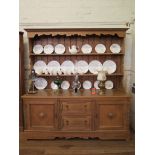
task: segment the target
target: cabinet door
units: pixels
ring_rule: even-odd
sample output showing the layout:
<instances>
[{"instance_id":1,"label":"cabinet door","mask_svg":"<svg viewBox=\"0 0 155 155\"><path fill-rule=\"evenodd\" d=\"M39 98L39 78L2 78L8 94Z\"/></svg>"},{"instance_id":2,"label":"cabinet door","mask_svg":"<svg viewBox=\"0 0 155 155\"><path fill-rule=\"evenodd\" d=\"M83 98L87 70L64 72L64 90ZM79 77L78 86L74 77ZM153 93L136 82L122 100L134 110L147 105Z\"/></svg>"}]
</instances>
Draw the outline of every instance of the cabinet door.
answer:
<instances>
[{"instance_id":1,"label":"cabinet door","mask_svg":"<svg viewBox=\"0 0 155 155\"><path fill-rule=\"evenodd\" d=\"M24 101L26 109L26 113L25 118L27 125L26 124L26 129L38 130L52 130L56 128L56 122L57 118L56 111L56 102L54 101L43 99L40 100L36 99L37 100L33 99L34 100Z\"/></svg>"},{"instance_id":2,"label":"cabinet door","mask_svg":"<svg viewBox=\"0 0 155 155\"><path fill-rule=\"evenodd\" d=\"M98 130L103 129L101 130L106 129L124 129L126 126L126 121L125 123L126 119L126 106L123 104L119 104L121 103L117 101L117 102L114 101L110 102L106 102L106 100L104 104L103 102L97 103L97 114L96 112L97 120L96 118L97 128ZM112 103L115 102L115 104Z\"/></svg>"}]
</instances>

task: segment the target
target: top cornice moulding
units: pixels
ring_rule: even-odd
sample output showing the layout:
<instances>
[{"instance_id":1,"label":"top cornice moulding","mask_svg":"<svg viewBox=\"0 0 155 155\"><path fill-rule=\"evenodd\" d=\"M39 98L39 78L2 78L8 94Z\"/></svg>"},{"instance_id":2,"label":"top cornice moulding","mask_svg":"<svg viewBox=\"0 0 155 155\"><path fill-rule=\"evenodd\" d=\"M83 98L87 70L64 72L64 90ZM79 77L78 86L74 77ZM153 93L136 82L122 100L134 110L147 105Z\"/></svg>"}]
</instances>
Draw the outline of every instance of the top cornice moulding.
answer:
<instances>
[{"instance_id":1,"label":"top cornice moulding","mask_svg":"<svg viewBox=\"0 0 155 155\"><path fill-rule=\"evenodd\" d=\"M40 22L29 23L23 22L22 24L22 22L18 25L21 26L23 28L130 28L130 23L128 22L61 22L57 23L59 22L53 23L38 23Z\"/></svg>"}]
</instances>

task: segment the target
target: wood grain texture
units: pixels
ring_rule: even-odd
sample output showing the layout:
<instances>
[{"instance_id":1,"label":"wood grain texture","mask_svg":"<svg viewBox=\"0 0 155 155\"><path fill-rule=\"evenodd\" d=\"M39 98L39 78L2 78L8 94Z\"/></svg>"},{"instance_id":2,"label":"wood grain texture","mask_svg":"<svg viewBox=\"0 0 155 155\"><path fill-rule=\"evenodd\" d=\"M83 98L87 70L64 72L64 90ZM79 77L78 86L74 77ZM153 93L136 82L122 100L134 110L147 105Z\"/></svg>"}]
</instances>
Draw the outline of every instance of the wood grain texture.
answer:
<instances>
[{"instance_id":1,"label":"wood grain texture","mask_svg":"<svg viewBox=\"0 0 155 155\"><path fill-rule=\"evenodd\" d=\"M66 29L25 29L28 33L28 37L31 38L32 38L37 34L39 36L44 34L45 35L54 35L52 36L60 35L64 35L69 36L76 35L83 36L96 34L97 35L102 35L100 34L107 35L113 35L111 36L118 35L120 37L125 37L125 33L124 32L129 28L95 28L97 29L93 28L83 28L79 29L73 28L74 29L68 28L70 29L64 28Z\"/></svg>"},{"instance_id":2,"label":"wood grain texture","mask_svg":"<svg viewBox=\"0 0 155 155\"><path fill-rule=\"evenodd\" d=\"M74 96L71 91L61 92L62 94L51 95L51 89L47 92L47 91L42 91L38 94L32 95L33 94L23 96L23 102L27 107L25 112L26 114L25 119L27 126L25 126L24 131L26 135L27 139L49 139L59 137L64 138L62 137L69 138L80 137L85 139L90 138L94 138L98 137L101 139L125 139L129 141L130 137L128 113L128 106L130 102L130 97L125 95L123 92L119 92L115 91L112 97L112 94L108 94L104 96L96 95L92 96L90 91L83 91L83 95ZM49 94L46 97L45 93ZM57 121L57 124L53 123Z\"/></svg>"},{"instance_id":3,"label":"wood grain texture","mask_svg":"<svg viewBox=\"0 0 155 155\"><path fill-rule=\"evenodd\" d=\"M95 139L90 139L86 140L77 138L71 139L66 139L68 140L63 139L47 140L33 140L25 141L24 138L24 134L22 133L20 133L20 143L19 154L22 155L74 155L72 154L77 155L134 155L135 153L135 146L133 138L130 142L122 141L106 141Z\"/></svg>"},{"instance_id":4,"label":"wood grain texture","mask_svg":"<svg viewBox=\"0 0 155 155\"><path fill-rule=\"evenodd\" d=\"M30 32L36 34L32 39L29 35L29 47L30 45L29 52L31 68L31 69L36 61L41 60L43 60L47 65L50 61L54 60L58 61L61 65L65 60L70 60L74 63L79 60L83 60L87 61L88 65L92 60L97 60L101 62L101 64L107 60L112 60L116 63L117 67L115 73L108 75L108 80L112 80L114 84L114 88L117 89L122 88L122 84L123 68L124 52L125 54L124 47L124 38L119 37L116 33L116 35L112 35L115 30L101 29L91 29L89 30L93 33L82 36L80 34L76 34L76 32L72 30L65 30L60 30L60 32L65 32L65 34L59 34L59 31L53 30L51 30L51 34L46 35L48 34L42 32L42 30L38 30L38 32L35 30L28 30L28 36ZM56 54L54 51L52 54L48 54L48 55L43 53L39 54L34 54L32 50L34 45L39 44L40 44L44 47L47 43L52 44L54 47L58 44L62 44L64 45L66 50L64 54ZM80 81L82 84L85 80L89 79L94 85L95 80L97 79L95 75L94 75L88 71L87 74L81 75L80 76ZM113 43L117 43L121 45L121 50L119 54L114 54L110 51L110 47ZM93 50L90 54L83 54L81 50L81 46L85 44L89 44L91 45ZM104 54L100 54L96 53L95 48L96 44L104 44L106 47L106 51ZM55 80L57 76L53 76L42 74L44 75L38 75L45 77L48 83L47 89L51 87L50 86L51 82ZM75 54L70 54L69 49L72 45L76 45L78 48L78 53L74 55ZM70 84L72 83L74 79L74 75L69 76L63 75L61 75L62 79L64 80L68 80ZM84 33L88 33L84 31L86 29L79 29L78 32ZM125 35L125 30L123 29L119 29L119 31ZM109 32L109 35L104 35L105 32ZM49 33L46 29L45 32ZM72 31L72 35L70 34ZM110 32L112 33L110 36ZM39 37L38 33L40 33ZM57 33L57 35L54 34Z\"/></svg>"},{"instance_id":5,"label":"wood grain texture","mask_svg":"<svg viewBox=\"0 0 155 155\"><path fill-rule=\"evenodd\" d=\"M57 137L66 139L78 137L86 139L90 138L111 139L123 139L128 140L130 139L129 120L129 114L130 96L124 92L122 83L124 74L123 67L124 56L125 52L124 45L124 38L126 33L126 29L84 29L27 29L30 49L29 47L30 64L31 70L36 60L42 60L47 64L52 60L56 60L61 64L66 60L70 60L74 63L78 60L85 60L88 64L93 60L99 60L102 64L107 60L113 60L117 66L115 73L107 76L107 80L112 80L114 84L114 89L110 90L105 90L105 95L100 95L98 90L95 95L92 95L91 90L83 90L82 86L76 95L71 88L68 90L51 90L50 85L52 81L56 79L56 76L42 75L47 81L48 85L45 90L37 91L37 94L28 94L22 95L24 106L24 120L25 124L24 129L25 139L53 139ZM53 53L49 55L41 54L32 54L33 45L40 44L44 46L51 43L54 47L58 44L63 44L65 47L65 53L60 55ZM79 77L81 84L86 80L90 80L93 85L96 80L96 75L86 72L88 73L80 76ZM110 46L114 43L118 43L121 47L121 52L118 54L113 54L110 50ZM95 50L95 46L100 43L104 44L106 47L106 52L103 54L97 54ZM91 54L82 54L81 47L85 44L90 44L93 50ZM78 53L74 55L69 54L69 49L72 45L76 45L78 48ZM59 78L69 81L71 85L75 77L73 75L67 76L63 75ZM41 76L35 75L39 77Z\"/></svg>"},{"instance_id":6,"label":"wood grain texture","mask_svg":"<svg viewBox=\"0 0 155 155\"><path fill-rule=\"evenodd\" d=\"M25 94L25 90L24 79L24 54L23 39L23 32L19 32L19 124L20 130L23 130L23 108L21 96L24 94Z\"/></svg>"}]
</instances>

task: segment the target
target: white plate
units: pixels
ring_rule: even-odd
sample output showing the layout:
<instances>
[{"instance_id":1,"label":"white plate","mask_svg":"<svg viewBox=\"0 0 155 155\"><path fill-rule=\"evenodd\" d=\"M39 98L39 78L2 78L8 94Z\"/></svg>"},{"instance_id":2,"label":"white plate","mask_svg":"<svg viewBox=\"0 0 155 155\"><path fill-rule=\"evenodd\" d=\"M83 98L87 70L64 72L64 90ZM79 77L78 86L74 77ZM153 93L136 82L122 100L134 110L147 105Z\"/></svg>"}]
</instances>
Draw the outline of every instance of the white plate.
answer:
<instances>
[{"instance_id":1,"label":"white plate","mask_svg":"<svg viewBox=\"0 0 155 155\"><path fill-rule=\"evenodd\" d=\"M47 84L47 81L43 78L39 78L35 79L35 84L34 82L35 87L39 90L41 90L45 88L46 88Z\"/></svg>"},{"instance_id":2,"label":"white plate","mask_svg":"<svg viewBox=\"0 0 155 155\"><path fill-rule=\"evenodd\" d=\"M54 49L54 47L52 45L48 44L44 46L44 52L45 54L49 54L53 53Z\"/></svg>"},{"instance_id":3,"label":"white plate","mask_svg":"<svg viewBox=\"0 0 155 155\"><path fill-rule=\"evenodd\" d=\"M64 61L61 65L61 70L65 75L69 75L74 72L74 65L72 61L68 60Z\"/></svg>"},{"instance_id":4,"label":"white plate","mask_svg":"<svg viewBox=\"0 0 155 155\"><path fill-rule=\"evenodd\" d=\"M51 88L54 89L58 89L58 87L52 80L51 84Z\"/></svg>"},{"instance_id":5,"label":"white plate","mask_svg":"<svg viewBox=\"0 0 155 155\"><path fill-rule=\"evenodd\" d=\"M105 88L108 89L112 89L113 87L113 82L109 80L105 82Z\"/></svg>"},{"instance_id":6,"label":"white plate","mask_svg":"<svg viewBox=\"0 0 155 155\"><path fill-rule=\"evenodd\" d=\"M81 60L76 63L76 68L78 73L81 74L87 73L88 71L89 66L87 62L83 60Z\"/></svg>"},{"instance_id":7,"label":"white plate","mask_svg":"<svg viewBox=\"0 0 155 155\"><path fill-rule=\"evenodd\" d=\"M111 60L108 60L104 62L103 65L103 70L107 71L109 75L110 74L111 74L115 72L116 70L116 63L115 62Z\"/></svg>"},{"instance_id":8,"label":"white plate","mask_svg":"<svg viewBox=\"0 0 155 155\"><path fill-rule=\"evenodd\" d=\"M92 60L89 64L89 71L94 74L98 74L98 71L102 69L103 66L102 65L100 61L96 60Z\"/></svg>"},{"instance_id":9,"label":"white plate","mask_svg":"<svg viewBox=\"0 0 155 155\"><path fill-rule=\"evenodd\" d=\"M101 89L98 87L99 81L96 81L94 83L94 87L97 89Z\"/></svg>"},{"instance_id":10,"label":"white plate","mask_svg":"<svg viewBox=\"0 0 155 155\"><path fill-rule=\"evenodd\" d=\"M86 89L90 89L92 87L92 83L89 81L87 80L83 82L83 88Z\"/></svg>"},{"instance_id":11,"label":"white plate","mask_svg":"<svg viewBox=\"0 0 155 155\"><path fill-rule=\"evenodd\" d=\"M65 90L69 89L70 85L71 84L67 81L63 81L61 84L61 88L64 90Z\"/></svg>"},{"instance_id":12,"label":"white plate","mask_svg":"<svg viewBox=\"0 0 155 155\"><path fill-rule=\"evenodd\" d=\"M39 44L35 45L34 44L33 51L36 55L37 54L41 54L43 51L43 46Z\"/></svg>"},{"instance_id":13,"label":"white plate","mask_svg":"<svg viewBox=\"0 0 155 155\"><path fill-rule=\"evenodd\" d=\"M50 74L57 74L60 70L60 65L58 61L52 60L54 61L50 61L47 66L47 69Z\"/></svg>"},{"instance_id":14,"label":"white plate","mask_svg":"<svg viewBox=\"0 0 155 155\"><path fill-rule=\"evenodd\" d=\"M33 67L36 73L40 75L42 74L44 70L46 70L47 67L45 62L41 60L39 60L36 62L35 63Z\"/></svg>"},{"instance_id":15,"label":"white plate","mask_svg":"<svg viewBox=\"0 0 155 155\"><path fill-rule=\"evenodd\" d=\"M91 53L92 49L91 45L87 44L84 44L81 49L81 50L84 54L88 54Z\"/></svg>"},{"instance_id":16,"label":"white plate","mask_svg":"<svg viewBox=\"0 0 155 155\"><path fill-rule=\"evenodd\" d=\"M112 44L110 47L111 52L114 53L120 53L121 49L120 45L118 44Z\"/></svg>"},{"instance_id":17,"label":"white plate","mask_svg":"<svg viewBox=\"0 0 155 155\"><path fill-rule=\"evenodd\" d=\"M95 47L95 50L96 52L102 54L100 53L105 53L106 49L105 45L101 44L97 44Z\"/></svg>"},{"instance_id":18,"label":"white plate","mask_svg":"<svg viewBox=\"0 0 155 155\"><path fill-rule=\"evenodd\" d=\"M55 53L58 54L63 54L65 51L65 46L62 44L57 44L55 47Z\"/></svg>"}]
</instances>

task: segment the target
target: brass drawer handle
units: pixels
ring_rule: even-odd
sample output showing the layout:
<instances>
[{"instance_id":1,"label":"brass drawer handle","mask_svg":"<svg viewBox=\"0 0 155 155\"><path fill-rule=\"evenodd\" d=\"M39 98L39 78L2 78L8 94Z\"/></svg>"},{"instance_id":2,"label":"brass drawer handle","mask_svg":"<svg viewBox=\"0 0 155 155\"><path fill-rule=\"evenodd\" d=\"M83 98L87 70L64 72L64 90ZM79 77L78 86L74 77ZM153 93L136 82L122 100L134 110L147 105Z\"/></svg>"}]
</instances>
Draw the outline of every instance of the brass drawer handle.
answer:
<instances>
[{"instance_id":1,"label":"brass drawer handle","mask_svg":"<svg viewBox=\"0 0 155 155\"><path fill-rule=\"evenodd\" d=\"M86 120L84 122L86 126L88 123L88 121Z\"/></svg>"},{"instance_id":2,"label":"brass drawer handle","mask_svg":"<svg viewBox=\"0 0 155 155\"><path fill-rule=\"evenodd\" d=\"M69 106L67 105L66 104L66 109L69 110Z\"/></svg>"},{"instance_id":3,"label":"brass drawer handle","mask_svg":"<svg viewBox=\"0 0 155 155\"><path fill-rule=\"evenodd\" d=\"M87 105L84 105L85 111L87 111Z\"/></svg>"},{"instance_id":4,"label":"brass drawer handle","mask_svg":"<svg viewBox=\"0 0 155 155\"><path fill-rule=\"evenodd\" d=\"M69 125L69 121L67 119L66 121L66 125L68 126Z\"/></svg>"}]
</instances>

